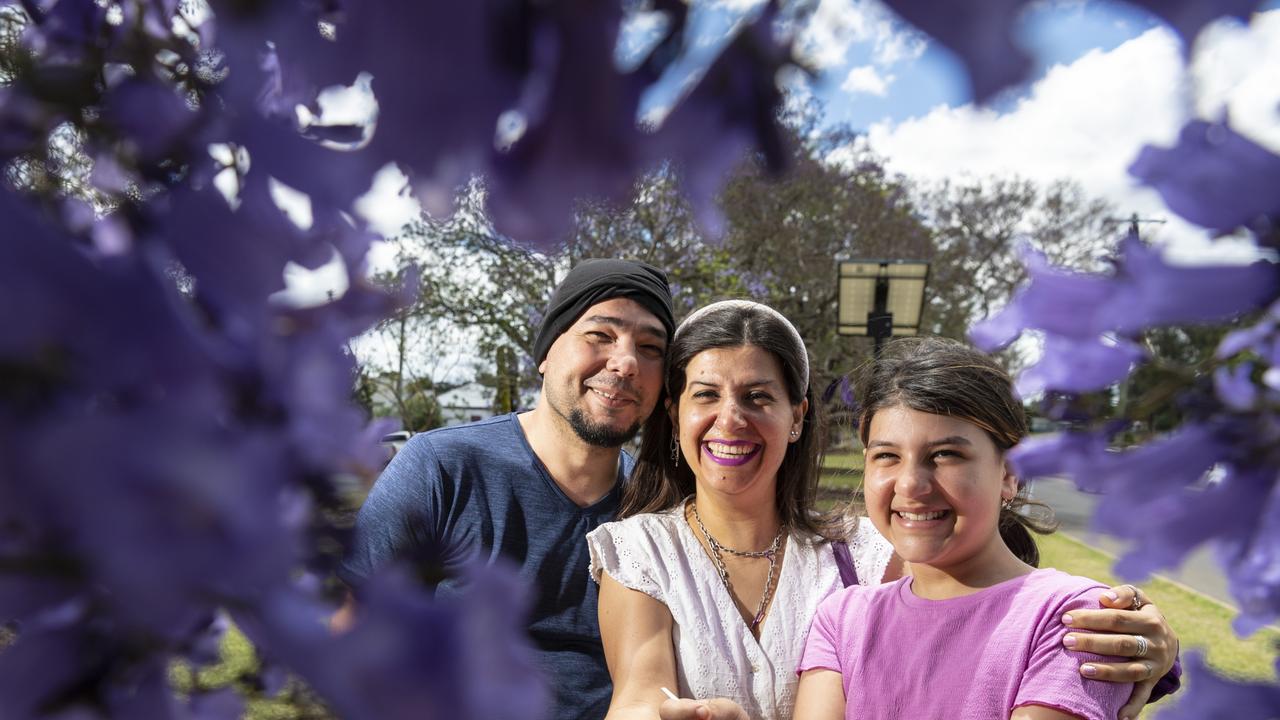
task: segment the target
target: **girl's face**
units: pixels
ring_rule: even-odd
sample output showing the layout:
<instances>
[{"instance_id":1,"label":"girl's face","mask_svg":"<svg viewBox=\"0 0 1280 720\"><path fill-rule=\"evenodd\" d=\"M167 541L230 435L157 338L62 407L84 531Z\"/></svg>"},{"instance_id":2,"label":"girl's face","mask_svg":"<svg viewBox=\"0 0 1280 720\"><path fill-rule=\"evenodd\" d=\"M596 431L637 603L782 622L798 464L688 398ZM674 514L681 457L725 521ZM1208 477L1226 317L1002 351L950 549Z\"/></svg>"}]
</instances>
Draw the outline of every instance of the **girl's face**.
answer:
<instances>
[{"instance_id":1,"label":"girl's face","mask_svg":"<svg viewBox=\"0 0 1280 720\"><path fill-rule=\"evenodd\" d=\"M864 491L868 512L874 525L892 543L897 553L907 562L946 569L983 561L985 554L1005 548L997 530L1001 502L1016 495L1017 481L1007 468L1002 454L985 431L966 420L909 409L901 405L879 410L872 417L865 455Z\"/></svg>"},{"instance_id":2,"label":"girl's face","mask_svg":"<svg viewBox=\"0 0 1280 720\"><path fill-rule=\"evenodd\" d=\"M670 408L683 456L695 475L698 491L710 490L736 496L758 495L772 504L778 471L789 443L798 439L808 400L795 405L790 402L780 362L772 352L756 346L710 349L693 356L686 369L686 384L675 405Z\"/></svg>"}]
</instances>

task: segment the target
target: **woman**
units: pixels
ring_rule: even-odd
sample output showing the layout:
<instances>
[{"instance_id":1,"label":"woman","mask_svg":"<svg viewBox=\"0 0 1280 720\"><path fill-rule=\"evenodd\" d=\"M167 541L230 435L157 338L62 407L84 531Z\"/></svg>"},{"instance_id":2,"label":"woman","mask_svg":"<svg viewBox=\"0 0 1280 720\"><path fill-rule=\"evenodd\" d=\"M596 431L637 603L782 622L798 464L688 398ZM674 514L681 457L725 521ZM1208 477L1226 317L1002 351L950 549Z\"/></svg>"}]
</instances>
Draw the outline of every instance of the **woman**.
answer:
<instances>
[{"instance_id":1,"label":"woman","mask_svg":"<svg viewBox=\"0 0 1280 720\"><path fill-rule=\"evenodd\" d=\"M911 568L911 576L876 587L853 587L838 591L821 603L806 642L796 715L809 720L887 717L1042 720L1111 720L1131 693L1125 684L1088 682L1077 670L1079 662L1103 659L1062 650L1066 629L1055 618L1096 605L1105 587L1095 582L1024 562L1001 536L1001 526L1012 527L1025 517L1014 505L1020 487L1005 454L1027 434L1025 416L1007 374L986 355L954 342L933 338L915 338L889 343L869 373L859 397L859 431L865 449L864 494L869 519Z\"/></svg>"},{"instance_id":2,"label":"woman","mask_svg":"<svg viewBox=\"0 0 1280 720\"><path fill-rule=\"evenodd\" d=\"M796 330L779 313L758 303L728 300L696 311L676 331L669 350L666 386L669 398L666 412L655 412L648 422L635 472L625 492L619 522L606 524L588 536L593 575L600 583L600 627L614 687L609 719L657 717L664 687L676 689L683 698L717 699L710 709L727 711L724 717L791 718L797 681L795 671L809 623L821 599L843 586L830 539L847 535L859 581L872 584L900 577L901 564L890 562L890 547L866 521L847 527L813 510L819 473L821 424L810 390L807 352ZM1162 670L1172 663L1171 636L1159 621L1129 618L1151 640L1152 660ZM664 717L695 716L695 702L667 700ZM1119 672L1105 665L1100 677ZM1124 589L1119 602L1133 599Z\"/></svg>"}]
</instances>

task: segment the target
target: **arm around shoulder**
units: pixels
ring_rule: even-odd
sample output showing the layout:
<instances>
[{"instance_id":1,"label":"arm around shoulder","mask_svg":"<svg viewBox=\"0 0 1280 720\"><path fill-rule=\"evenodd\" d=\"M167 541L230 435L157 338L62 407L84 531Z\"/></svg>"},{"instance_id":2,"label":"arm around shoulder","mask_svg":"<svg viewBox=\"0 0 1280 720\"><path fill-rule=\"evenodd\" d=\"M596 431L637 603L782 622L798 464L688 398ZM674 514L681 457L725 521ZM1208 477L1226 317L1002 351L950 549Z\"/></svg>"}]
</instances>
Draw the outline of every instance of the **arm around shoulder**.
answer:
<instances>
[{"instance_id":1,"label":"arm around shoulder","mask_svg":"<svg viewBox=\"0 0 1280 720\"><path fill-rule=\"evenodd\" d=\"M672 641L673 617L666 606L648 595L624 586L605 573L601 572L598 610L600 627L606 660L613 684L613 696L606 720L643 719L657 719L659 706L666 699L660 688L666 687L674 690L677 686L676 663Z\"/></svg>"}]
</instances>

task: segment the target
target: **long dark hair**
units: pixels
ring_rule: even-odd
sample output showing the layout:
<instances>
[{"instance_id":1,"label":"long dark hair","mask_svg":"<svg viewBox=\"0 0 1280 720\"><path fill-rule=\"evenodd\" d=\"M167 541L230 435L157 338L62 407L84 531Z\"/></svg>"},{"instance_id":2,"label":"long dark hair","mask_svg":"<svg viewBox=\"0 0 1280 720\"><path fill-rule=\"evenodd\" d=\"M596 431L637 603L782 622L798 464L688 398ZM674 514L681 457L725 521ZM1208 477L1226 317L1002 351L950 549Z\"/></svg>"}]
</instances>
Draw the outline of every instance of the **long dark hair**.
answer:
<instances>
[{"instance_id":1,"label":"long dark hair","mask_svg":"<svg viewBox=\"0 0 1280 720\"><path fill-rule=\"evenodd\" d=\"M685 387L687 366L696 355L709 349L754 346L770 351L779 359L791 405L809 400L799 440L789 444L778 471L775 502L781 524L830 540L839 536L838 524L832 517L815 512L815 501L820 473L825 425L821 408L814 400L803 370L808 366L807 351L785 319L760 304L733 303L715 307L681 326L670 344L665 385L666 394L675 408ZM619 519L642 513L667 511L695 492L695 479L687 461L672 460L672 442L678 443L668 411L659 406L646 421L634 471L622 494Z\"/></svg>"},{"instance_id":2,"label":"long dark hair","mask_svg":"<svg viewBox=\"0 0 1280 720\"><path fill-rule=\"evenodd\" d=\"M940 338L915 337L897 339L885 345L879 358L864 369L859 385L859 435L865 447L872 418L878 410L899 406L922 412L959 418L982 428L1002 454L1020 442L1028 433L1026 417L1008 374L989 356L955 341ZM1015 555L1032 566L1039 566L1039 553L1031 531L1046 535L1058 528L1048 505L1026 499L1024 487L1020 486L1016 498L1000 511L999 528L1002 539Z\"/></svg>"}]
</instances>

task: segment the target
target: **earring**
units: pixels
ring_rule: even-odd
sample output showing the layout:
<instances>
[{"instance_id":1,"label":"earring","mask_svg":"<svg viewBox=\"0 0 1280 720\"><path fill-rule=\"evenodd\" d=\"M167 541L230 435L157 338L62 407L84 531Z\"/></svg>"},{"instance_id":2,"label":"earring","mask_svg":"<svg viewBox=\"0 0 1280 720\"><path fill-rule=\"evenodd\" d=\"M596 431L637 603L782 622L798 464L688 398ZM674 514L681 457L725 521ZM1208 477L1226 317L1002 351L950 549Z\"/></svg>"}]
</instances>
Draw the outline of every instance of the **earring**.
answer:
<instances>
[{"instance_id":1,"label":"earring","mask_svg":"<svg viewBox=\"0 0 1280 720\"><path fill-rule=\"evenodd\" d=\"M1001 506L1003 510L1012 510L1013 498L1009 498L1002 500Z\"/></svg>"},{"instance_id":2,"label":"earring","mask_svg":"<svg viewBox=\"0 0 1280 720\"><path fill-rule=\"evenodd\" d=\"M797 430L792 430L789 434L790 436L793 440L798 438L800 434L801 433Z\"/></svg>"},{"instance_id":3,"label":"earring","mask_svg":"<svg viewBox=\"0 0 1280 720\"><path fill-rule=\"evenodd\" d=\"M670 448L671 452L670 457L676 467L679 467L680 448L674 433L673 433L670 444Z\"/></svg>"}]
</instances>

